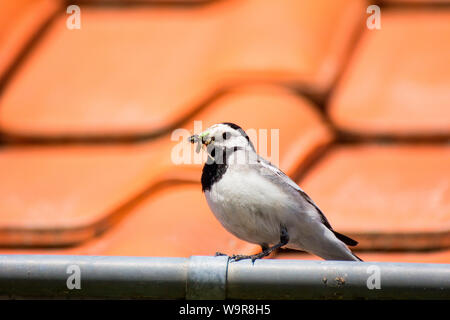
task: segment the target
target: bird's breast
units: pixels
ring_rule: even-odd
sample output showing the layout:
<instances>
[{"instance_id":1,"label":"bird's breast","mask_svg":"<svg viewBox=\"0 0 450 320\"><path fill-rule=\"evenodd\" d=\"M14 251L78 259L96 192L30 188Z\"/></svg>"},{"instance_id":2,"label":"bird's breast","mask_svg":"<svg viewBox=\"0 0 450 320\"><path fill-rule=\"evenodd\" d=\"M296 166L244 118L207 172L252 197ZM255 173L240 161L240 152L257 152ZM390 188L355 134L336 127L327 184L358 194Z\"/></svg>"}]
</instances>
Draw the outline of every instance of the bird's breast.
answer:
<instances>
[{"instance_id":1,"label":"bird's breast","mask_svg":"<svg viewBox=\"0 0 450 320\"><path fill-rule=\"evenodd\" d=\"M240 208L255 209L278 207L282 206L289 201L288 195L284 193L282 189L271 181L255 171L235 170L229 170L222 178L222 179L212 186L210 194L211 201L238 209Z\"/></svg>"},{"instance_id":2,"label":"bird's breast","mask_svg":"<svg viewBox=\"0 0 450 320\"><path fill-rule=\"evenodd\" d=\"M282 192L281 188L255 171L235 170L228 170L221 180L212 185L210 190L205 192L206 199L213 213L226 229L240 238L248 241L257 243L276 241L279 236L280 226L285 218L291 200L288 195ZM260 238L264 234L264 239Z\"/></svg>"}]
</instances>

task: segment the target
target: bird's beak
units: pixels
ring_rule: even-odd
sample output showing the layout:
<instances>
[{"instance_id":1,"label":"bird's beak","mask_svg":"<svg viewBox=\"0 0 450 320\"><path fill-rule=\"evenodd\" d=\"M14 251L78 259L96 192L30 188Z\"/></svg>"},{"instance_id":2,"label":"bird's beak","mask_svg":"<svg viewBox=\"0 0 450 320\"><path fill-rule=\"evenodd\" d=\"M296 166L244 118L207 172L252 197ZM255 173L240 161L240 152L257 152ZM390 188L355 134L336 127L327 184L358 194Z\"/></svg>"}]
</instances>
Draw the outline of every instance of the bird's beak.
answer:
<instances>
[{"instance_id":1,"label":"bird's beak","mask_svg":"<svg viewBox=\"0 0 450 320\"><path fill-rule=\"evenodd\" d=\"M204 132L199 135L195 135L195 134L189 137L188 140L191 143L200 143L206 146L210 144L210 143L214 140L209 137L209 133L208 132Z\"/></svg>"},{"instance_id":2,"label":"bird's beak","mask_svg":"<svg viewBox=\"0 0 450 320\"><path fill-rule=\"evenodd\" d=\"M209 137L209 132L205 131L199 135L195 135L195 134L189 137L188 140L191 143L198 143L196 150L197 153L200 152L200 149L202 145L207 146L214 140Z\"/></svg>"},{"instance_id":3,"label":"bird's beak","mask_svg":"<svg viewBox=\"0 0 450 320\"><path fill-rule=\"evenodd\" d=\"M193 144L199 142L199 136L195 134L189 137L188 138L188 142L192 143Z\"/></svg>"}]
</instances>

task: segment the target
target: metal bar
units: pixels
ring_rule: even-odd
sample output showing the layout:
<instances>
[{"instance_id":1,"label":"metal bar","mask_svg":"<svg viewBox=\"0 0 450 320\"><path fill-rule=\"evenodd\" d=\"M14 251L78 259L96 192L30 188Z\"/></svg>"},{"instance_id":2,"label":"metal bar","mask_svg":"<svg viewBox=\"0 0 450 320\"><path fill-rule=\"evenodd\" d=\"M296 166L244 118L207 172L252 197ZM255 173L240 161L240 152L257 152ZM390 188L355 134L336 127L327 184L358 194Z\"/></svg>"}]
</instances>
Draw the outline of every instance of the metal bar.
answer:
<instances>
[{"instance_id":1,"label":"metal bar","mask_svg":"<svg viewBox=\"0 0 450 320\"><path fill-rule=\"evenodd\" d=\"M254 299L450 299L450 265L442 264L385 263L357 262L329 261L265 260L255 264L256 268L248 262L229 266L227 278L227 297L241 299L249 298Z\"/></svg>"},{"instance_id":2,"label":"metal bar","mask_svg":"<svg viewBox=\"0 0 450 320\"><path fill-rule=\"evenodd\" d=\"M236 262L229 261L227 257L209 257L195 256L188 258L125 257L26 255L0 255L0 298L79 298L172 299L359 299L450 299L450 265L440 264L386 263L326 261L279 260L264 259L253 262L247 260Z\"/></svg>"},{"instance_id":3,"label":"metal bar","mask_svg":"<svg viewBox=\"0 0 450 320\"><path fill-rule=\"evenodd\" d=\"M150 258L98 256L14 255L2 255L0 259L0 298L42 297L65 298L69 297L80 298L153 298L180 299L185 297L185 292L187 273L187 259L177 258ZM70 285L76 284L77 268L79 268L80 289L70 287Z\"/></svg>"}]
</instances>

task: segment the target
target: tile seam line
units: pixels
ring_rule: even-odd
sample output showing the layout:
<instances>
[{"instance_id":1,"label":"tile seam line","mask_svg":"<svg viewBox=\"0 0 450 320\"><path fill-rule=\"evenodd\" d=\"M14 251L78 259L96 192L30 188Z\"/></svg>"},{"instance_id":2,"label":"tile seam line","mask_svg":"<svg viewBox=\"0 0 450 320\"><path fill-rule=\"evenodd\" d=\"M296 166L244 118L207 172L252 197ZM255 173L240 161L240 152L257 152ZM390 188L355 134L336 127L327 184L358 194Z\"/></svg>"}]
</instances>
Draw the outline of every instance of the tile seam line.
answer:
<instances>
[{"instance_id":1,"label":"tile seam line","mask_svg":"<svg viewBox=\"0 0 450 320\"><path fill-rule=\"evenodd\" d=\"M152 0L148 1L132 0L128 0L125 2L118 0L102 1L82 0L78 0L76 4L84 6L90 8L95 8L116 9L139 8L172 8L176 9L191 8L196 8L211 5L218 2L223 2L227 0L194 0L190 1L176 0ZM69 0L64 0L64 5L68 6L69 5L73 4L73 2Z\"/></svg>"},{"instance_id":2,"label":"tile seam line","mask_svg":"<svg viewBox=\"0 0 450 320\"><path fill-rule=\"evenodd\" d=\"M74 248L85 243L96 239L108 233L110 229L115 227L120 224L121 220L125 219L129 216L133 209L149 197L153 196L154 194L171 186L188 185L200 185L199 182L195 182L190 180L176 179L165 179L162 176L158 181L138 191L132 196L126 200L104 217L101 218L90 224L78 226L73 228L28 229L26 228L0 228L0 239L4 234L21 233L26 236L38 236L43 234L54 235L60 238L64 235L70 238L70 234L74 234L80 232L85 232L91 235L80 240L63 242L59 245L50 244L46 245L39 244L35 245L31 244L0 244L0 248L31 248L35 249L62 248Z\"/></svg>"},{"instance_id":3,"label":"tile seam line","mask_svg":"<svg viewBox=\"0 0 450 320\"><path fill-rule=\"evenodd\" d=\"M312 104L312 106L316 111L315 103L311 98L304 94L299 92L291 86L279 83L278 81L246 81L234 84L226 83L216 85L209 95L194 107L182 118L178 118L171 124L167 126L163 126L151 132L135 134L115 135L97 135L93 134L83 135L61 135L57 136L43 135L24 135L9 133L0 128L0 146L16 145L23 146L48 145L75 145L80 143L92 145L125 144L138 144L148 142L154 139L160 138L168 134L173 130L180 127L184 124L193 121L198 114L208 109L208 107L218 100L227 95L236 92L243 88L248 88L255 85L268 86L280 89L286 92L275 92L274 95L282 94L291 94L299 99L304 99ZM323 119L322 114L319 109L319 113Z\"/></svg>"},{"instance_id":4,"label":"tile seam line","mask_svg":"<svg viewBox=\"0 0 450 320\"><path fill-rule=\"evenodd\" d=\"M58 0L59 4L58 5L60 8L56 10L48 17L32 35L30 38L19 52L11 64L6 70L3 76L0 77L0 98L2 97L9 84L11 79L15 76L16 73L27 59L30 54L36 47L40 41L50 29L50 27L55 20L61 12L64 12L60 1Z\"/></svg>"}]
</instances>

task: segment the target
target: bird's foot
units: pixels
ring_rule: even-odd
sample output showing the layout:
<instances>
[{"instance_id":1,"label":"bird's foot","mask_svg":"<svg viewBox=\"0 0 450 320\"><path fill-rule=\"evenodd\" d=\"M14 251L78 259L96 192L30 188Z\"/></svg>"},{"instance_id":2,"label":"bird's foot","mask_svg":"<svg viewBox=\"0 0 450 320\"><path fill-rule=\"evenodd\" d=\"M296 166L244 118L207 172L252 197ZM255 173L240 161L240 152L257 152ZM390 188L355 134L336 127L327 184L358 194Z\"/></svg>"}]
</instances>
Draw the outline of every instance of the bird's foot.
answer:
<instances>
[{"instance_id":1,"label":"bird's foot","mask_svg":"<svg viewBox=\"0 0 450 320\"><path fill-rule=\"evenodd\" d=\"M229 258L233 261L238 261L247 259L251 259L253 265L257 259L260 259L268 255L267 254L266 252L262 252L257 254L251 255L233 255Z\"/></svg>"},{"instance_id":2,"label":"bird's foot","mask_svg":"<svg viewBox=\"0 0 450 320\"><path fill-rule=\"evenodd\" d=\"M241 260L250 259L254 265L254 262L258 259L264 258L266 256L271 252L269 251L270 252L264 251L257 254L249 255L238 255L234 254L230 256L229 256L226 254L220 252L216 252L215 254L216 258L218 256L228 256L231 261L235 261L236 262Z\"/></svg>"},{"instance_id":3,"label":"bird's foot","mask_svg":"<svg viewBox=\"0 0 450 320\"><path fill-rule=\"evenodd\" d=\"M216 257L221 256L226 256L233 261L237 261L247 259L252 259L252 261L256 260L258 258L254 257L257 255L236 255L236 254L229 256L227 254L219 252L216 252L215 255Z\"/></svg>"}]
</instances>

